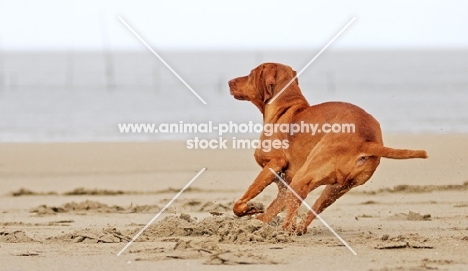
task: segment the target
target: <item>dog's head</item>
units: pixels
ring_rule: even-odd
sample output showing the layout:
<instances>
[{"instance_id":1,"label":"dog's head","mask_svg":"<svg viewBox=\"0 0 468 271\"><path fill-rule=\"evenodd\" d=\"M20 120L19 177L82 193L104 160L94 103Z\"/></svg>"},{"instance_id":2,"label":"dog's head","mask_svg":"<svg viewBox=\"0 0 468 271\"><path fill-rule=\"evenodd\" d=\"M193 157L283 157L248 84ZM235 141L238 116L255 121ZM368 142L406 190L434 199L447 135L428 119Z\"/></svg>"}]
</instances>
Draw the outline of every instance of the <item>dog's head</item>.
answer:
<instances>
[{"instance_id":1,"label":"dog's head","mask_svg":"<svg viewBox=\"0 0 468 271\"><path fill-rule=\"evenodd\" d=\"M264 63L253 69L249 75L233 79L229 81L230 94L239 100L247 100L252 102L258 106L266 103L281 91L282 88L287 84L296 76L296 72L290 67L282 64L274 63ZM291 85L298 85L297 77Z\"/></svg>"}]
</instances>

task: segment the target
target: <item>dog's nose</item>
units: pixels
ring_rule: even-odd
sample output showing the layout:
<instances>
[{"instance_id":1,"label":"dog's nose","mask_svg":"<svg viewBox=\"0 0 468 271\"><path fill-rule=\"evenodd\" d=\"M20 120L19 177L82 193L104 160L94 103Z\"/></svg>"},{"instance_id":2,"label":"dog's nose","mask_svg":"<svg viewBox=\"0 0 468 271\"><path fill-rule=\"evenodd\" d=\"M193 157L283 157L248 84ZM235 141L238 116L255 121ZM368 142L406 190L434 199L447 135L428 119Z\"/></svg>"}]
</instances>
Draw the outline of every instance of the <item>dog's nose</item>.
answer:
<instances>
[{"instance_id":1,"label":"dog's nose","mask_svg":"<svg viewBox=\"0 0 468 271\"><path fill-rule=\"evenodd\" d=\"M228 82L229 87L233 87L235 84L235 79L233 79Z\"/></svg>"}]
</instances>

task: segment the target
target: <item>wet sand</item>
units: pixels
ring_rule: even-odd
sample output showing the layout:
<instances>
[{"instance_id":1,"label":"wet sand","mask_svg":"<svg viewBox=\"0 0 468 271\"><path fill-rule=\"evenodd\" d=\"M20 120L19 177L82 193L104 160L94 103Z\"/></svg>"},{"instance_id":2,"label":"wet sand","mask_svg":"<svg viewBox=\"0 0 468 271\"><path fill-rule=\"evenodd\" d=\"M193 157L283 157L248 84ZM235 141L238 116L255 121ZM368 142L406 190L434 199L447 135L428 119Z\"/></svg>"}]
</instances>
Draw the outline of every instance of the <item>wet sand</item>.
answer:
<instances>
[{"instance_id":1,"label":"wet sand","mask_svg":"<svg viewBox=\"0 0 468 271\"><path fill-rule=\"evenodd\" d=\"M462 270L468 263L468 166L468 135L388 135L384 138L387 146L428 150L429 160L395 161L384 159L371 180L366 184L350 192L325 211L321 216L357 252L355 257L318 219L312 223L307 234L302 236L290 236L281 230L281 216L267 226L254 219L234 217L231 210L233 202L240 197L259 171L253 159L253 150L187 150L184 142L112 143L0 143L0 178L2 189L0 201L0 261L4 270L50 270L55 269L80 270L172 270L176 269L205 270L233 269L258 270ZM118 257L117 253L204 167L208 168L147 230ZM256 200L267 205L275 197L276 187L270 186ZM320 190L310 194L307 200L312 205Z\"/></svg>"}]
</instances>

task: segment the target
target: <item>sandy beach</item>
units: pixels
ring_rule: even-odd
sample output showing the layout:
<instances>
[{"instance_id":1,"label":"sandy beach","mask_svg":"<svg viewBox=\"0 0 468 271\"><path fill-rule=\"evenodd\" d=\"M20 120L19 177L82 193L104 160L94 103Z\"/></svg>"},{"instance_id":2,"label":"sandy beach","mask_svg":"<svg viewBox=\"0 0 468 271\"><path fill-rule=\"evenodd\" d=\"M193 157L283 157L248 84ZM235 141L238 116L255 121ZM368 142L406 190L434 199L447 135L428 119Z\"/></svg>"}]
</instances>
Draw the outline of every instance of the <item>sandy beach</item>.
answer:
<instances>
[{"instance_id":1,"label":"sandy beach","mask_svg":"<svg viewBox=\"0 0 468 271\"><path fill-rule=\"evenodd\" d=\"M468 134L443 134L405 135L384 135L385 145L397 148L426 149L430 159L397 161L384 159L369 183L350 192L325 211L321 216L350 246L358 255L353 255L318 219L312 223L307 234L302 236L291 236L281 231L281 216L269 225L263 225L254 219L234 217L231 210L233 202L238 199L259 172L259 168L254 161L253 150L187 150L185 142L93 143L0 143L0 182L2 187L0 195L0 269L7 270L261 270L464 270L468 264L468 155ZM118 257L117 253L203 168L207 168L181 196ZM276 194L276 187L270 186L256 200L268 205ZM319 189L308 196L307 201L311 205L318 195Z\"/></svg>"}]
</instances>

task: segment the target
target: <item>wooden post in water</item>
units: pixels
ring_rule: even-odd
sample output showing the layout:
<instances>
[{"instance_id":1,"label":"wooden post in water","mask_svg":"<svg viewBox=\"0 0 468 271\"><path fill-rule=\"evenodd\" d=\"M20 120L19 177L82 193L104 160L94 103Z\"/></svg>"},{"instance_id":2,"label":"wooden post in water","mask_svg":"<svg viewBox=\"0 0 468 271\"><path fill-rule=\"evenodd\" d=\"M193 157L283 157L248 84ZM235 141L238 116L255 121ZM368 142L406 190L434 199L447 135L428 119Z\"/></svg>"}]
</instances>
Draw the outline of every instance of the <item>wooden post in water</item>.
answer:
<instances>
[{"instance_id":1,"label":"wooden post in water","mask_svg":"<svg viewBox=\"0 0 468 271\"><path fill-rule=\"evenodd\" d=\"M223 94L223 93L227 88L227 82L225 78L224 74L220 73L218 79L218 87L217 85L218 91L221 93L219 94Z\"/></svg>"},{"instance_id":2,"label":"wooden post in water","mask_svg":"<svg viewBox=\"0 0 468 271\"><path fill-rule=\"evenodd\" d=\"M153 63L152 68L152 74L153 72L152 79L153 89L157 92L161 91L162 90L162 86L161 82L162 78L161 73L161 67L156 60L153 60L152 63Z\"/></svg>"},{"instance_id":3,"label":"wooden post in water","mask_svg":"<svg viewBox=\"0 0 468 271\"><path fill-rule=\"evenodd\" d=\"M331 93L335 93L336 89L335 78L335 72L331 71L327 71L325 72L326 82L326 87L328 92Z\"/></svg>"},{"instance_id":4,"label":"wooden post in water","mask_svg":"<svg viewBox=\"0 0 468 271\"><path fill-rule=\"evenodd\" d=\"M74 86L73 85L74 81L73 77L74 73L74 62L73 64L74 58L72 50L67 53L67 68L65 76L65 83L68 90L72 90Z\"/></svg>"},{"instance_id":5,"label":"wooden post in water","mask_svg":"<svg viewBox=\"0 0 468 271\"><path fill-rule=\"evenodd\" d=\"M3 78L2 82L5 90L8 90L9 88L9 75L7 70L6 59L6 53L4 49L3 50L3 45L1 37L0 38L0 60L2 71Z\"/></svg>"},{"instance_id":6,"label":"wooden post in water","mask_svg":"<svg viewBox=\"0 0 468 271\"><path fill-rule=\"evenodd\" d=\"M112 55L110 49L110 44L105 21L105 17L103 11L99 9L99 17L101 33L102 43L102 47L104 62L104 72L106 89L108 90L112 90L115 85L114 78L114 71L113 66Z\"/></svg>"}]
</instances>

